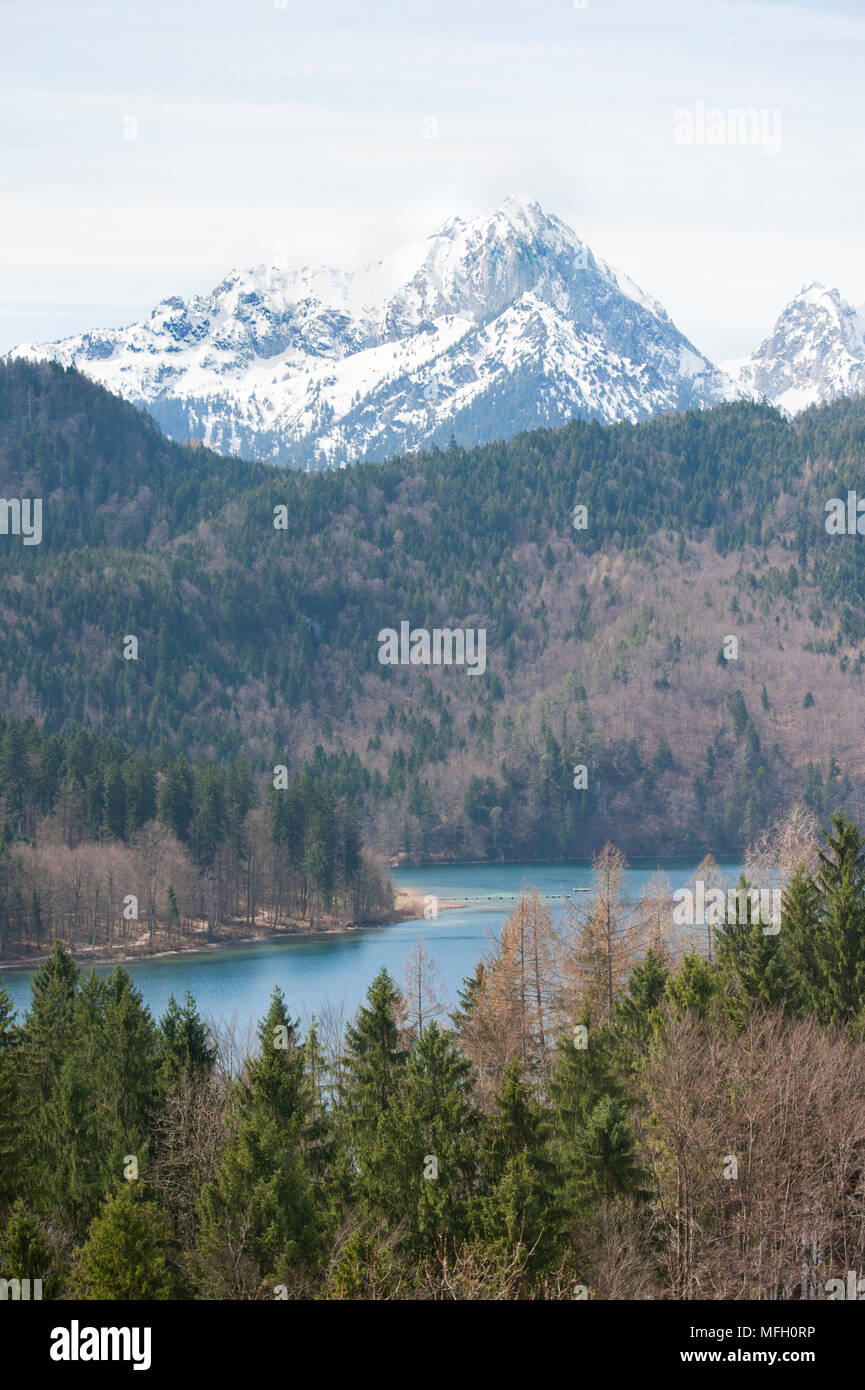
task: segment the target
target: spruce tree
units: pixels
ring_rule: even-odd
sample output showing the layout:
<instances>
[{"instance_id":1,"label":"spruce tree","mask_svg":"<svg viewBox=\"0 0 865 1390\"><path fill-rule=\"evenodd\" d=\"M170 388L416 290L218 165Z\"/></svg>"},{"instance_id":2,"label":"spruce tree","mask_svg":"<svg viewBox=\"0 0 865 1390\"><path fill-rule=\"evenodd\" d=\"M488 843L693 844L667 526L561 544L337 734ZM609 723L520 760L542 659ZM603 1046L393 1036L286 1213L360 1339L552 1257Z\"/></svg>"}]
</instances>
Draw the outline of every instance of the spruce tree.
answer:
<instances>
[{"instance_id":1,"label":"spruce tree","mask_svg":"<svg viewBox=\"0 0 865 1390\"><path fill-rule=\"evenodd\" d=\"M22 1121L20 1111L20 1031L16 1024L11 1000L6 990L0 987L0 1219L19 1190L22 1158Z\"/></svg>"},{"instance_id":2,"label":"spruce tree","mask_svg":"<svg viewBox=\"0 0 865 1390\"><path fill-rule=\"evenodd\" d=\"M499 1094L495 1098L495 1112L485 1122L482 1159L485 1182L490 1190L482 1201L484 1234L489 1241L502 1241L507 1249L512 1249L519 1243L528 1249L535 1248L547 1224L553 1193L553 1167L548 1154L548 1119L523 1079L519 1062L515 1060L506 1065Z\"/></svg>"},{"instance_id":3,"label":"spruce tree","mask_svg":"<svg viewBox=\"0 0 865 1390\"><path fill-rule=\"evenodd\" d=\"M578 1047L569 1039L561 1040L550 1084L553 1116L552 1152L556 1163L558 1182L557 1201L560 1219L570 1224L582 1214L593 1197L630 1193L640 1189L641 1175L636 1155L636 1139L631 1118L631 1102L615 1067L615 1040L606 1028L590 1029L587 1047Z\"/></svg>"},{"instance_id":4,"label":"spruce tree","mask_svg":"<svg viewBox=\"0 0 865 1390\"><path fill-rule=\"evenodd\" d=\"M656 1012L662 1003L669 980L669 973L658 953L651 947L641 962L633 967L628 978L626 991L616 999L613 1014L613 1037L620 1046L618 1050L624 1064L632 1068L638 1068L652 1034Z\"/></svg>"},{"instance_id":5,"label":"spruce tree","mask_svg":"<svg viewBox=\"0 0 865 1390\"><path fill-rule=\"evenodd\" d=\"M126 833L127 807L127 797L126 784L120 766L115 762L108 767L105 777L104 810L106 831L114 840L124 840Z\"/></svg>"},{"instance_id":6,"label":"spruce tree","mask_svg":"<svg viewBox=\"0 0 865 1390\"><path fill-rule=\"evenodd\" d=\"M689 952L682 958L679 967L667 982L665 997L674 1013L681 1015L690 1011L703 1020L708 1016L719 989L719 977L714 965L695 952Z\"/></svg>"},{"instance_id":7,"label":"spruce tree","mask_svg":"<svg viewBox=\"0 0 865 1390\"><path fill-rule=\"evenodd\" d=\"M158 1033L150 1012L127 970L117 965L104 986L101 1036L95 1043L95 1064L99 1081L99 1117L107 1171L112 1176L121 1176L127 1156L134 1156L143 1175L149 1142L148 1137L163 1094L159 1079Z\"/></svg>"},{"instance_id":8,"label":"spruce tree","mask_svg":"<svg viewBox=\"0 0 865 1390\"><path fill-rule=\"evenodd\" d=\"M13 1205L0 1240L0 1271L4 1277L11 1279L42 1280L42 1299L57 1297L59 1281L55 1272L55 1257L45 1233L44 1225L20 1197Z\"/></svg>"},{"instance_id":9,"label":"spruce tree","mask_svg":"<svg viewBox=\"0 0 865 1390\"><path fill-rule=\"evenodd\" d=\"M162 1083L168 1088L176 1085L184 1074L193 1077L208 1073L215 1063L215 1050L210 1041L208 1030L201 1017L191 993L187 990L182 1007L171 994L165 1013L160 1021L158 1033L158 1046L161 1058Z\"/></svg>"},{"instance_id":10,"label":"spruce tree","mask_svg":"<svg viewBox=\"0 0 865 1390\"><path fill-rule=\"evenodd\" d=\"M793 984L788 955L780 938L780 931L766 931L764 927L776 924L763 922L759 911L755 912L747 882L742 874L737 885L735 919L729 918L715 930L716 962L728 1013L738 1026L742 1026L755 1006L767 1008L783 1008L789 1006Z\"/></svg>"},{"instance_id":11,"label":"spruce tree","mask_svg":"<svg viewBox=\"0 0 865 1390\"><path fill-rule=\"evenodd\" d=\"M166 768L159 796L159 818L183 842L188 842L194 812L193 793L193 773L185 757L181 755Z\"/></svg>"},{"instance_id":12,"label":"spruce tree","mask_svg":"<svg viewBox=\"0 0 865 1390\"><path fill-rule=\"evenodd\" d=\"M852 1021L859 1013L865 1001L865 846L856 826L842 815L832 815L832 831L823 831L828 851L820 851L816 882L819 898L817 903L801 877L795 884L795 896L788 892L787 915L789 922L791 955L802 976L807 1007L821 1025L836 1025Z\"/></svg>"},{"instance_id":13,"label":"spruce tree","mask_svg":"<svg viewBox=\"0 0 865 1390\"><path fill-rule=\"evenodd\" d=\"M457 1050L452 1041L432 1022L424 1031L407 1061L401 1091L381 1118L374 1136L361 1146L358 1155L358 1189L361 1201L370 1211L385 1218L393 1228L403 1223L409 1245L432 1250L444 1242L455 1242L466 1233L478 1158L479 1120L471 1095L470 1064Z\"/></svg>"},{"instance_id":14,"label":"spruce tree","mask_svg":"<svg viewBox=\"0 0 865 1390\"><path fill-rule=\"evenodd\" d=\"M319 1246L324 1231L316 1218L315 1196L304 1154L304 1133L309 1114L309 1091L304 1070L304 1055L295 1023L289 1018L281 992L275 988L268 1012L259 1026L259 1054L248 1063L245 1076L236 1083L233 1116L214 1180L204 1185L199 1202L201 1229L198 1244L198 1263L206 1290L214 1297L265 1297L276 1283L296 1283Z\"/></svg>"},{"instance_id":15,"label":"spruce tree","mask_svg":"<svg viewBox=\"0 0 865 1390\"><path fill-rule=\"evenodd\" d=\"M359 1010L354 1021L348 1026L346 1055L344 1061L343 1102L355 1134L366 1135L375 1132L380 1117L384 1115L396 1097L407 1055L400 1043L398 1021L398 1014L402 1006L401 995L387 971L383 968L371 983L366 996L367 1002Z\"/></svg>"},{"instance_id":16,"label":"spruce tree","mask_svg":"<svg viewBox=\"0 0 865 1390\"><path fill-rule=\"evenodd\" d=\"M72 1287L75 1296L91 1300L106 1300L164 1301L172 1298L177 1283L171 1264L171 1235L167 1220L155 1202L145 1200L140 1183L120 1181L114 1192L107 1197L100 1211L90 1224L84 1244L76 1253Z\"/></svg>"},{"instance_id":17,"label":"spruce tree","mask_svg":"<svg viewBox=\"0 0 865 1390\"><path fill-rule=\"evenodd\" d=\"M55 1177L57 1156L52 1139L55 1106L53 1101L60 1076L73 1052L73 1035L79 970L62 942L55 941L49 958L39 966L32 977L30 1009L25 1013L19 1048L19 1091L20 1113L28 1155L24 1181L25 1191L45 1202L49 1201Z\"/></svg>"},{"instance_id":18,"label":"spruce tree","mask_svg":"<svg viewBox=\"0 0 865 1390\"><path fill-rule=\"evenodd\" d=\"M821 908L819 891L813 878L804 866L799 865L785 889L782 900L782 929L780 946L788 969L790 984L789 1007L795 1014L804 1015L814 1012L818 973L816 947L817 925Z\"/></svg>"}]
</instances>

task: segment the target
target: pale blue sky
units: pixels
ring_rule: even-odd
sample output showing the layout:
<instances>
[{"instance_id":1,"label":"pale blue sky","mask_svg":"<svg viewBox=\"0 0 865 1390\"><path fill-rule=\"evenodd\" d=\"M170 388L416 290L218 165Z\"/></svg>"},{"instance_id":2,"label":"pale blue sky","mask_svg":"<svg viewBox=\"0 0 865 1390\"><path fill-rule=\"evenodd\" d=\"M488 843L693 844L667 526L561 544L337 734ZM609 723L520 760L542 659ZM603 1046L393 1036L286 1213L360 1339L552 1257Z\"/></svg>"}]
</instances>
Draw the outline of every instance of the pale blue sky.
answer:
<instances>
[{"instance_id":1,"label":"pale blue sky","mask_svg":"<svg viewBox=\"0 0 865 1390\"><path fill-rule=\"evenodd\" d=\"M315 0L152 0L135 6L108 0L0 0L0 100L1 104L0 347L136 319L164 296L206 291L232 267L256 264L279 249L288 263L354 264L433 231L447 216L488 212L511 191L531 195L574 226L595 250L659 298L682 330L715 359L752 350L784 304L807 280L824 280L857 305L865 301L862 75L865 70L864 0L825 4L733 3L729 0L592 0L581 10L570 0L401 0L397 3ZM702 101L709 107L780 108L784 144L774 157L755 147L681 146L672 139L673 111ZM124 121L137 118L138 139L124 139ZM425 139L425 118L438 121L438 139Z\"/></svg>"}]
</instances>

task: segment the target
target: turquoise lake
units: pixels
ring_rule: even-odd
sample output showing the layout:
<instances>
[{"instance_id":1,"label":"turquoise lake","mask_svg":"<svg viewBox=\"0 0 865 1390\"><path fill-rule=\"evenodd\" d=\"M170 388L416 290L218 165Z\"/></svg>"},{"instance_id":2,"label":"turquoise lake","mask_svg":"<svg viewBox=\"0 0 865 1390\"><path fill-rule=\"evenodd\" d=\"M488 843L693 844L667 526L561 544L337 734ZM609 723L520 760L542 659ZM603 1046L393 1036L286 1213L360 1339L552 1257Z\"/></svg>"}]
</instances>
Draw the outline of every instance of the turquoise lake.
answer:
<instances>
[{"instance_id":1,"label":"turquoise lake","mask_svg":"<svg viewBox=\"0 0 865 1390\"><path fill-rule=\"evenodd\" d=\"M264 1013L274 984L281 986L293 1014L305 1021L328 1005L333 1012L343 1009L348 1017L356 1010L375 974L384 966L400 982L404 976L403 960L421 937L434 960L445 999L454 1003L458 986L474 969L488 947L490 934L497 934L523 883L548 896L555 911L561 911L563 894L574 895L591 884L591 866L587 863L568 864L532 864L434 865L392 870L396 888L412 888L437 896L442 902L456 900L466 905L454 910L441 911L437 919L404 921L396 925L228 948L132 963L126 966L155 1016L161 1015L172 992L179 1000L189 989L204 1017L216 1023L235 1018L242 1031ZM26 1008L29 998L29 972L0 970L0 983L9 993L18 1012ZM636 862L626 872L627 895L635 898L659 865ZM675 889L692 879L697 860L681 860L661 866ZM739 865L721 862L720 867L731 884L737 880ZM111 966L102 966L99 973L109 973Z\"/></svg>"}]
</instances>

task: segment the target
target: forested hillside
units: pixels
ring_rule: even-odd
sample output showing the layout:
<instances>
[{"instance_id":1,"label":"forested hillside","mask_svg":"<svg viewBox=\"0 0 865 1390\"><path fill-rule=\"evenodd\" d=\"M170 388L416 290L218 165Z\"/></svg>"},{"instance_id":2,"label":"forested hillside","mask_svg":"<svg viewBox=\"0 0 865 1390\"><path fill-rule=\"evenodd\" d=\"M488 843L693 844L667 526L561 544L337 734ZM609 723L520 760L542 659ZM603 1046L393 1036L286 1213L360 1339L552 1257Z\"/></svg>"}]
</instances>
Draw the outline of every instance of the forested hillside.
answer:
<instances>
[{"instance_id":1,"label":"forested hillside","mask_svg":"<svg viewBox=\"0 0 865 1390\"><path fill-rule=\"evenodd\" d=\"M0 480L3 496L43 498L42 544L2 534L1 709L53 736L90 728L118 739L131 755L246 767L261 805L281 764L295 777L312 766L320 783L355 807L366 842L392 854L527 857L584 856L612 837L630 854L738 849L792 800L804 799L819 815L840 805L863 815L861 727L865 724L865 572L859 561L860 537L826 534L824 503L857 487L865 441L865 401L845 400L787 421L771 408L739 404L610 428L582 421L469 450L448 450L324 475L305 475L224 458L167 441L147 417L70 371L16 362L0 366ZM410 626L485 629L487 669L380 665L378 632ZM17 833L14 789L5 784L7 840ZM586 788L574 786L579 764L586 767Z\"/></svg>"},{"instance_id":2,"label":"forested hillside","mask_svg":"<svg viewBox=\"0 0 865 1390\"><path fill-rule=\"evenodd\" d=\"M71 739L39 729L33 720L20 721L0 716L0 780L3 786L5 817L0 837L0 960L42 952L61 939L75 952L131 954L194 947L218 938L221 927L251 935L270 929L388 919L394 906L389 876L362 847L355 809L345 798L337 798L315 765L262 795L244 763L190 762L182 755L133 753L110 735L79 730Z\"/></svg>"}]
</instances>

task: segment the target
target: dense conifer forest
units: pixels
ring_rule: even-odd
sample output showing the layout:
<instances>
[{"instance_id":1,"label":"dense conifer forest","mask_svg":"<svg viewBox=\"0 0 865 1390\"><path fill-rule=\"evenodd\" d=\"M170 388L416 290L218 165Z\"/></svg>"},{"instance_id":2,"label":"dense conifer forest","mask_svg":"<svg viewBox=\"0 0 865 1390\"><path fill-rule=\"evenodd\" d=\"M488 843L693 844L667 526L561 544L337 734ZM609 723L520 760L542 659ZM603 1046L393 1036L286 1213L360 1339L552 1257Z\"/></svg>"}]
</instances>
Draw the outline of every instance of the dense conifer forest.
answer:
<instances>
[{"instance_id":1,"label":"dense conifer forest","mask_svg":"<svg viewBox=\"0 0 865 1390\"><path fill-rule=\"evenodd\" d=\"M346 1029L327 1016L303 1031L277 988L253 1040L208 1027L189 996L155 1020L122 965L107 978L80 972L60 941L35 973L30 1008L17 1019L0 989L0 1266L8 1278L41 1279L45 1298L132 1299L810 1299L827 1297L865 1261L865 1114L865 847L856 826L838 815L818 846L800 815L757 854L789 857L780 932L766 932L748 905L693 941L669 931L665 885L657 880L635 907L622 894L623 857L609 844L596 856L593 894L555 923L546 901L527 890L449 1016L437 1000L431 959L420 943L401 986L381 970Z\"/></svg>"},{"instance_id":2,"label":"dense conifer forest","mask_svg":"<svg viewBox=\"0 0 865 1390\"><path fill-rule=\"evenodd\" d=\"M48 734L33 721L0 717L0 774L6 815L0 835L0 960L42 953L56 940L65 940L73 951L133 953L213 942L226 924L240 932L294 924L314 929L324 922L386 921L394 907L388 874L376 860L363 851L354 808L345 797L336 797L318 764L291 778L283 768L267 792L259 790L244 763L188 762L184 755L132 753L108 733Z\"/></svg>"},{"instance_id":3,"label":"dense conifer forest","mask_svg":"<svg viewBox=\"0 0 865 1390\"><path fill-rule=\"evenodd\" d=\"M43 498L43 539L38 546L4 535L0 710L49 737L110 736L157 768L157 782L176 758L253 782L261 805L280 765L350 803L368 847L411 858L584 858L610 837L631 853L739 852L759 830L799 799L823 816L836 806L865 815L859 783L865 698L865 585L854 538L826 534L825 503L855 486L865 431L865 403L857 398L810 410L791 422L769 407L741 403L610 428L582 421L471 449L456 448L322 475L247 463L167 441L148 417L69 370L14 362L0 365L0 481L5 495ZM404 620L420 625L472 626L487 631L488 670L476 678L455 667L400 669L379 664L377 633ZM3 787L7 843L18 833L17 791ZM115 833L91 806L88 834ZM574 768L587 768L586 790L574 795ZM576 506L586 507L586 527L574 528Z\"/></svg>"}]
</instances>

